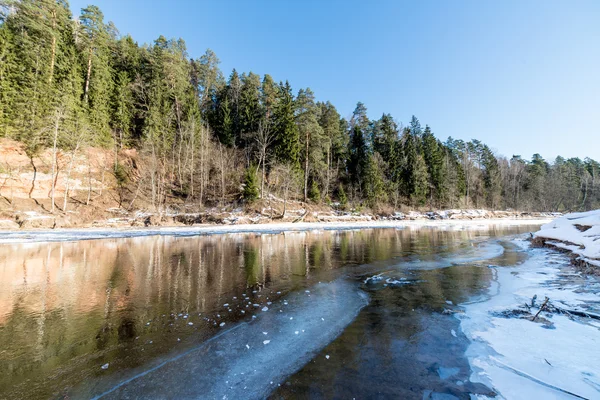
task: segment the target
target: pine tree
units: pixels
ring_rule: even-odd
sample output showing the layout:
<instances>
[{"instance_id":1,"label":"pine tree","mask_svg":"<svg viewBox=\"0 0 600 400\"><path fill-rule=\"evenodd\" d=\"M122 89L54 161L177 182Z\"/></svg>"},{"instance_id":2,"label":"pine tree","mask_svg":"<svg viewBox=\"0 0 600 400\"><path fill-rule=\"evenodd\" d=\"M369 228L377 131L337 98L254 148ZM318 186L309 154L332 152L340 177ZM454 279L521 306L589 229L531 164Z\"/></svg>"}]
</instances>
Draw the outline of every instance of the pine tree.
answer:
<instances>
[{"instance_id":1,"label":"pine tree","mask_svg":"<svg viewBox=\"0 0 600 400\"><path fill-rule=\"evenodd\" d=\"M205 53L198 60L193 60L191 64L192 72L192 84L196 89L199 98L200 108L204 119L210 120L211 103L219 88L223 83L224 80L223 75L219 68L220 61L216 55L211 49L207 49Z\"/></svg>"},{"instance_id":2,"label":"pine tree","mask_svg":"<svg viewBox=\"0 0 600 400\"><path fill-rule=\"evenodd\" d=\"M261 84L261 90L260 97L262 112L266 121L273 120L275 111L279 97L279 89L269 74L265 75Z\"/></svg>"}]
</instances>

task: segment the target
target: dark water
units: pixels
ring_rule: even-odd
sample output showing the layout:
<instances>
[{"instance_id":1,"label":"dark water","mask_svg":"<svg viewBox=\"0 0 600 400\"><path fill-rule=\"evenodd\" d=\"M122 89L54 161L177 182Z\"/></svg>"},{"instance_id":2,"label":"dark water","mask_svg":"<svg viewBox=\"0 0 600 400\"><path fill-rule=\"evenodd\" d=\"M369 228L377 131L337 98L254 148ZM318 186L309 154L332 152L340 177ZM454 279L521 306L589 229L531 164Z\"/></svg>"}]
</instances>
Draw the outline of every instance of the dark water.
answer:
<instances>
[{"instance_id":1,"label":"dark water","mask_svg":"<svg viewBox=\"0 0 600 400\"><path fill-rule=\"evenodd\" d=\"M514 266L527 256L505 240L512 235L536 230L536 226L492 227L481 231L423 228L419 230L371 229L356 231L323 231L268 234L233 234L180 238L164 236L93 240L73 242L0 245L0 398L88 398L102 394L115 398L183 398L187 397L230 398L433 398L442 394L468 399L470 394L491 394L489 388L469 383L470 368L463 354L467 344L452 313L461 311L457 304L484 296L492 276L487 264ZM262 347L262 332L271 343Z\"/></svg>"}]
</instances>

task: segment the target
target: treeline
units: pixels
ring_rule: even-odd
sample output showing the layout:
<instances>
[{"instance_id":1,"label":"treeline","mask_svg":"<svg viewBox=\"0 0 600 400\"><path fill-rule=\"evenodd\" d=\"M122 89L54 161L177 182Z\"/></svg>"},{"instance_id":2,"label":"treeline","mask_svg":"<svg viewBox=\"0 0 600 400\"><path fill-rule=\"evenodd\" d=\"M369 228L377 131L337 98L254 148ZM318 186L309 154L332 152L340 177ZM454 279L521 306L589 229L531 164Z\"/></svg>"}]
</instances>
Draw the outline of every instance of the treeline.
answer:
<instances>
[{"instance_id":1,"label":"treeline","mask_svg":"<svg viewBox=\"0 0 600 400\"><path fill-rule=\"evenodd\" d=\"M389 114L370 121L365 106L360 102L349 119L342 118L331 102L318 102L309 87L295 92L287 81L277 83L271 76L233 71L226 78L220 70L218 57L210 50L197 59L188 55L184 41L160 37L151 45L139 45L129 36L121 36L113 24L106 22L98 6L85 7L74 20L66 0L0 0L0 135L22 141L31 160L43 149L52 148L55 162L58 150L73 154L86 145L112 148L117 155L125 148L136 148L143 158L135 175L116 160L112 170L123 187L130 183L145 194L155 208L162 209L174 200L198 205L227 204L243 199L250 202L270 193L306 201L381 207L467 207L555 211L600 208L600 163L590 159L557 159L550 164L537 154L530 160L500 157L481 141L438 140L429 126L423 127L415 117L404 127Z\"/></svg>"}]
</instances>

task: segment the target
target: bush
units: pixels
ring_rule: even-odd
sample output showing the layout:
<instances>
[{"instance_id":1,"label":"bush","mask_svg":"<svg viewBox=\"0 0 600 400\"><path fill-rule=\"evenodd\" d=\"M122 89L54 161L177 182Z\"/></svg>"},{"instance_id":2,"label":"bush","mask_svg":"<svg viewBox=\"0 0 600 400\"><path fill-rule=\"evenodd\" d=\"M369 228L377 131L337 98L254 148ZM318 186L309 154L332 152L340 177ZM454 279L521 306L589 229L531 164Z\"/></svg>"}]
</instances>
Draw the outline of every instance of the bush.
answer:
<instances>
[{"instance_id":1,"label":"bush","mask_svg":"<svg viewBox=\"0 0 600 400\"><path fill-rule=\"evenodd\" d=\"M118 163L115 166L114 171L114 175L117 181L118 186L120 187L125 186L128 180L128 177L127 172L125 168L122 164Z\"/></svg>"}]
</instances>

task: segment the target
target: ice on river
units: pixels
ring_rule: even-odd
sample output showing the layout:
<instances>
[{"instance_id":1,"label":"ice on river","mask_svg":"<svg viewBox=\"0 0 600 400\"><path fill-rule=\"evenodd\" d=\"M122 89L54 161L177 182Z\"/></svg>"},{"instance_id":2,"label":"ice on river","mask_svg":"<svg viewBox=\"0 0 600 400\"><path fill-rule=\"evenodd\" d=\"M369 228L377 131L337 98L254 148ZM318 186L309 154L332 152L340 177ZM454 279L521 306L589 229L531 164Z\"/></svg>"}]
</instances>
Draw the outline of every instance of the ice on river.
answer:
<instances>
[{"instance_id":1,"label":"ice on river","mask_svg":"<svg viewBox=\"0 0 600 400\"><path fill-rule=\"evenodd\" d=\"M141 237L159 235L184 237L216 234L263 233L280 233L285 231L346 230L384 228L417 229L425 227L435 227L441 230L461 231L466 230L486 230L492 225L513 226L535 224L541 221L548 222L548 219L529 220L525 219L484 219L480 220L428 220L406 221L380 221L325 223L283 223L232 225L220 225L181 227L138 228L77 228L27 231L1 231L0 243L25 243L59 241L68 241L115 238Z\"/></svg>"},{"instance_id":2,"label":"ice on river","mask_svg":"<svg viewBox=\"0 0 600 400\"><path fill-rule=\"evenodd\" d=\"M317 353L338 336L368 302L366 294L359 289L357 284L342 278L329 283L320 283L311 288L311 297L302 292L292 294L287 297L289 305L285 306L280 302L273 304L270 312L264 312L251 322L242 322L214 337L199 347L161 363L157 366L117 385L99 397L106 398L195 398L241 399L264 398L279 384L313 358ZM268 339L265 339L264 331L268 333Z\"/></svg>"},{"instance_id":3,"label":"ice on river","mask_svg":"<svg viewBox=\"0 0 600 400\"><path fill-rule=\"evenodd\" d=\"M600 302L597 288L582 290L581 284L570 284L562 277L559 281L560 268L568 266L568 259L563 255L554 253L544 249L531 250L531 256L526 262L513 268L494 268L497 275L490 292L490 297L484 301L466 305L464 314L459 316L462 330L472 343L467 352L473 371L471 381L483 383L499 392L502 397L508 399L529 399L534 398L571 399L577 397L591 399L600 399L600 323L587 317L570 319L562 314L548 314L542 311L541 316L547 320L545 324L523 318L502 316L502 312L523 308L525 303L530 304L533 296L537 295L537 307L548 297L555 306L563 308L593 310ZM581 277L578 282L586 282ZM538 310L534 306L532 314Z\"/></svg>"}]
</instances>

